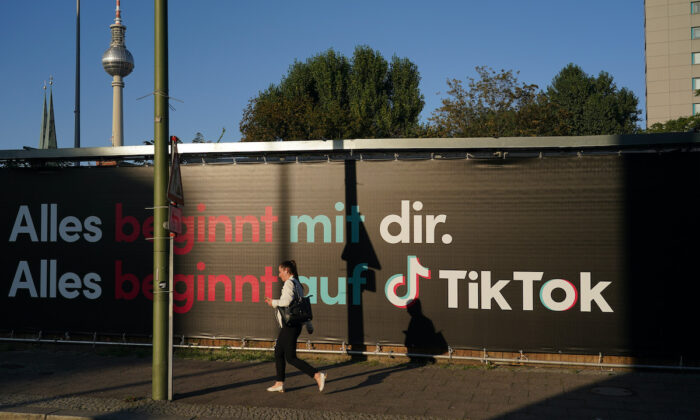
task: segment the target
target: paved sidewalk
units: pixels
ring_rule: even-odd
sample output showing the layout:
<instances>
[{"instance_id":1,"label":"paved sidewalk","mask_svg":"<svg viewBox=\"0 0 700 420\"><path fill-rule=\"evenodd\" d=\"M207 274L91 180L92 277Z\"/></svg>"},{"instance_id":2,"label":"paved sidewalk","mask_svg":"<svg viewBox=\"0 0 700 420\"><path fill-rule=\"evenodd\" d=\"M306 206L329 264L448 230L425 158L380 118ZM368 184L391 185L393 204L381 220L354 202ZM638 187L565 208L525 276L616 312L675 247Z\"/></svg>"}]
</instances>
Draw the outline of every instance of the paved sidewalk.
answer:
<instances>
[{"instance_id":1,"label":"paved sidewalk","mask_svg":"<svg viewBox=\"0 0 700 420\"><path fill-rule=\"evenodd\" d=\"M264 390L274 381L274 364L270 362L226 362L174 359L174 402L152 401L150 357L97 355L91 348L76 350L36 348L30 350L0 351L0 419L19 418L54 419L82 418L105 419L205 419L212 418L269 419L402 419L425 418L509 419L700 419L700 374L687 373L645 372L618 373L595 370L496 367L492 368L454 366L337 362L313 358L310 363L327 371L329 376L325 391L320 393L312 380L288 366L287 393L269 393Z\"/></svg>"}]
</instances>

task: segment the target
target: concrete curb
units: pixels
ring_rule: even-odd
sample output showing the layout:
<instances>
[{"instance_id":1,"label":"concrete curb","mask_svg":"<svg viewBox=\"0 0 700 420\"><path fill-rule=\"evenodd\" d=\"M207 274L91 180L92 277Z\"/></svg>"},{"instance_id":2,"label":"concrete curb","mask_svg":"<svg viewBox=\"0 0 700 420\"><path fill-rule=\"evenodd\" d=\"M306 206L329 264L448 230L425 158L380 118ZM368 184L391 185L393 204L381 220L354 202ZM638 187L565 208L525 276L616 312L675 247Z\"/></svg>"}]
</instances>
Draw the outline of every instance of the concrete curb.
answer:
<instances>
[{"instance_id":1,"label":"concrete curb","mask_svg":"<svg viewBox=\"0 0 700 420\"><path fill-rule=\"evenodd\" d=\"M0 420L125 420L129 419L138 420L164 420L168 419L179 420L190 420L194 418L190 416L156 415L152 415L141 413L124 413L87 411L46 409L36 408L28 409L14 408L13 411L4 411L0 408ZM211 418L199 417L195 417L198 420L206 420Z\"/></svg>"},{"instance_id":2,"label":"concrete curb","mask_svg":"<svg viewBox=\"0 0 700 420\"><path fill-rule=\"evenodd\" d=\"M32 408L28 409L19 407L17 408L13 408L12 411L7 411L0 409L0 420L91 420L99 418L104 418L105 413L91 412L91 413L72 410L59 410L47 408L46 409L38 408Z\"/></svg>"},{"instance_id":3,"label":"concrete curb","mask_svg":"<svg viewBox=\"0 0 700 420\"><path fill-rule=\"evenodd\" d=\"M76 398L67 403L63 399L50 402L51 406L37 405L23 405L19 400L11 406L0 406L0 420L216 420L234 418L244 420L262 419L279 420L295 419L300 420L313 419L344 420L348 419L369 420L433 420L437 417L378 414L307 409L298 409L274 407L230 406L210 406L206 404L187 404L147 401L145 405L136 407L125 404L121 406L111 406L108 399L104 400L103 410L69 408L73 406L94 407L96 398Z\"/></svg>"}]
</instances>

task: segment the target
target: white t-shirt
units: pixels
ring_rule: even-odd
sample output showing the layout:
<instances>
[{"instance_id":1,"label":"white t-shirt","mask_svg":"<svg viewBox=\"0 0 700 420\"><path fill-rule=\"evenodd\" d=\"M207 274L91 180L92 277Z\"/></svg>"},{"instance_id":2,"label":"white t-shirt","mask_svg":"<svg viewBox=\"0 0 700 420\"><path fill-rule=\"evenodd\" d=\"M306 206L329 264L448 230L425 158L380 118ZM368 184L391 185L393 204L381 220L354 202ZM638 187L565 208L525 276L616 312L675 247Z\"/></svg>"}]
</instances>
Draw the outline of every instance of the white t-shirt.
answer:
<instances>
[{"instance_id":1,"label":"white t-shirt","mask_svg":"<svg viewBox=\"0 0 700 420\"><path fill-rule=\"evenodd\" d=\"M300 282L294 277L290 277L286 282L285 280L282 290L281 295L279 299L273 299L271 302L272 306L275 310L277 321L281 329L283 327L281 315L277 309L279 307L284 307L289 306L294 299L295 298L295 294L294 290L296 285L296 296L303 297L303 289Z\"/></svg>"}]
</instances>

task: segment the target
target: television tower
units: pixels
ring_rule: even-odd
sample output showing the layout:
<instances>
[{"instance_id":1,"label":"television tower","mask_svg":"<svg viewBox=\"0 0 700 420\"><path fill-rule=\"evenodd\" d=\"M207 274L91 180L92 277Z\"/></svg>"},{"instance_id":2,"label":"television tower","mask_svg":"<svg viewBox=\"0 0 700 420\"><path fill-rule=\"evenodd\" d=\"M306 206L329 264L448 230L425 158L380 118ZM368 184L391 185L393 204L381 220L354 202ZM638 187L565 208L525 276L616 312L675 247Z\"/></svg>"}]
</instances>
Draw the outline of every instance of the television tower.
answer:
<instances>
[{"instance_id":1,"label":"television tower","mask_svg":"<svg viewBox=\"0 0 700 420\"><path fill-rule=\"evenodd\" d=\"M110 49L106 50L102 57L102 65L106 72L113 77L112 85L113 87L113 110L112 133L112 146L123 146L123 107L122 90L124 86L123 78L131 73L134 67L134 60L132 54L125 48L125 36L126 26L122 25L121 21L120 0L116 0L116 15L114 24L110 25L111 35Z\"/></svg>"}]
</instances>

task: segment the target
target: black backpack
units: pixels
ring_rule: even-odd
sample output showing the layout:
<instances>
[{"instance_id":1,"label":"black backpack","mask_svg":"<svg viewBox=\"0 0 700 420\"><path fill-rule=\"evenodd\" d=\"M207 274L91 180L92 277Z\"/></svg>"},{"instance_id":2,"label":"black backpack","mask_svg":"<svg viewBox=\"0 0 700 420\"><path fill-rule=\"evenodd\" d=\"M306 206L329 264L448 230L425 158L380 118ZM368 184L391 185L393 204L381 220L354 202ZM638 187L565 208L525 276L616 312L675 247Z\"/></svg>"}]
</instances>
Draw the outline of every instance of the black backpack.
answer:
<instances>
[{"instance_id":1,"label":"black backpack","mask_svg":"<svg viewBox=\"0 0 700 420\"><path fill-rule=\"evenodd\" d=\"M282 319L282 323L287 326L295 327L313 319L312 309L311 308L310 297L305 297L297 290L304 290L296 278L289 279L294 282L294 298L288 306L284 307L278 307L278 309Z\"/></svg>"}]
</instances>

